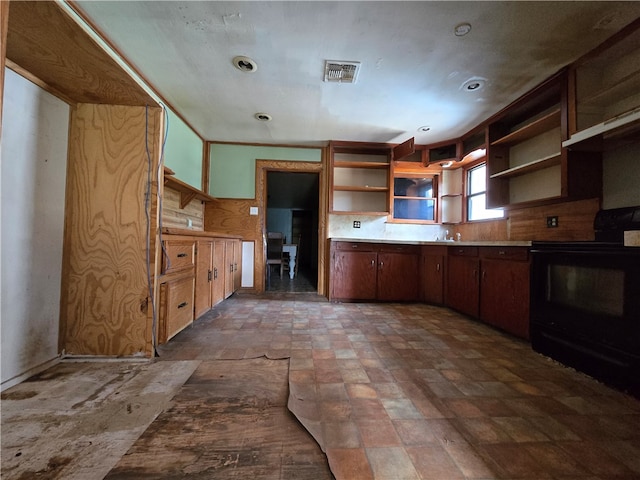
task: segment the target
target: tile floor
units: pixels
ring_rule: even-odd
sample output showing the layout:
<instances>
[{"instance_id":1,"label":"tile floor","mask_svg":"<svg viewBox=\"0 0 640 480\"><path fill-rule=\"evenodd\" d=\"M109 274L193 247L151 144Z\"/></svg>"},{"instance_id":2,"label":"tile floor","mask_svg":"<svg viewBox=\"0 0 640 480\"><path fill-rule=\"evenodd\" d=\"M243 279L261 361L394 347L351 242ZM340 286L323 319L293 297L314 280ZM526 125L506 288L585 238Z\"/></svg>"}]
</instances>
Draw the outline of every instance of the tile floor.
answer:
<instances>
[{"instance_id":1,"label":"tile floor","mask_svg":"<svg viewBox=\"0 0 640 480\"><path fill-rule=\"evenodd\" d=\"M540 479L577 480L640 479L640 401L608 387L533 352L527 344L444 308L414 304L332 304L314 294L252 296L235 294L161 348L154 365L171 365L175 362L193 362L210 367L221 361L248 359L288 359L289 408L323 450L336 479L443 480L468 479ZM152 442L153 423L130 448L129 454L139 451L141 441ZM220 478L224 477L184 475L180 478ZM263 478L288 478L281 468L278 475Z\"/></svg>"}]
</instances>

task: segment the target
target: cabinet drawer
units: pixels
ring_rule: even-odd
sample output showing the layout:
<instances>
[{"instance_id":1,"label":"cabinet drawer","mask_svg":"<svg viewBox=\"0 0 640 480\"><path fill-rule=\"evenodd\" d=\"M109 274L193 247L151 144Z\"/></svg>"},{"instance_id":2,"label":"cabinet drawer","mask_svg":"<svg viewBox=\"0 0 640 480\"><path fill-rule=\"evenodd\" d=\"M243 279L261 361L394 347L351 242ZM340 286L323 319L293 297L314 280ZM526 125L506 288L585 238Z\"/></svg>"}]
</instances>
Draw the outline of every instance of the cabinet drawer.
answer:
<instances>
[{"instance_id":1,"label":"cabinet drawer","mask_svg":"<svg viewBox=\"0 0 640 480\"><path fill-rule=\"evenodd\" d=\"M333 247L335 250L360 251L377 251L377 245L375 244L364 242L334 242Z\"/></svg>"},{"instance_id":2,"label":"cabinet drawer","mask_svg":"<svg viewBox=\"0 0 640 480\"><path fill-rule=\"evenodd\" d=\"M481 247L480 254L482 258L491 259L500 259L516 261L528 261L528 249L523 247Z\"/></svg>"},{"instance_id":3,"label":"cabinet drawer","mask_svg":"<svg viewBox=\"0 0 640 480\"><path fill-rule=\"evenodd\" d=\"M421 250L419 245L415 245L393 244L380 244L378 250L379 252L390 253L403 253L419 255Z\"/></svg>"},{"instance_id":4,"label":"cabinet drawer","mask_svg":"<svg viewBox=\"0 0 640 480\"><path fill-rule=\"evenodd\" d=\"M186 277L179 280L172 281L161 284L160 288L161 304L160 327L160 341L165 342L193 322L194 282L193 277Z\"/></svg>"},{"instance_id":5,"label":"cabinet drawer","mask_svg":"<svg viewBox=\"0 0 640 480\"><path fill-rule=\"evenodd\" d=\"M433 255L446 256L447 254L447 247L445 246L433 245L426 246L422 245L421 250L422 255Z\"/></svg>"},{"instance_id":6,"label":"cabinet drawer","mask_svg":"<svg viewBox=\"0 0 640 480\"><path fill-rule=\"evenodd\" d=\"M477 257L478 255L478 247L464 246L458 246L456 247L448 247L448 255L452 256L456 256Z\"/></svg>"},{"instance_id":7,"label":"cabinet drawer","mask_svg":"<svg viewBox=\"0 0 640 480\"><path fill-rule=\"evenodd\" d=\"M167 274L186 269L192 267L194 264L195 242L191 240L164 240L164 253L162 256L162 273Z\"/></svg>"}]
</instances>

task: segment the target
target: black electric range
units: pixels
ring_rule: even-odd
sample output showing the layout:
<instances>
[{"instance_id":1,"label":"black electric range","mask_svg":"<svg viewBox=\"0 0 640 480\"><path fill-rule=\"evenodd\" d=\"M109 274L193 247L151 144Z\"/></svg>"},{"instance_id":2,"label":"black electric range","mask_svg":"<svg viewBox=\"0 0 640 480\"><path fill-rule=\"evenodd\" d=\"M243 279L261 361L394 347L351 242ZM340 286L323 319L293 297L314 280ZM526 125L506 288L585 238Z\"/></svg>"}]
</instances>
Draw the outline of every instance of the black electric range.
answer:
<instances>
[{"instance_id":1,"label":"black electric range","mask_svg":"<svg viewBox=\"0 0 640 480\"><path fill-rule=\"evenodd\" d=\"M590 375L604 382L628 391L635 395L640 395L640 247L623 246L624 231L640 230L640 206L599 211L594 220L595 241L577 242L536 242L532 243L531 308L530 334L533 349Z\"/></svg>"}]
</instances>

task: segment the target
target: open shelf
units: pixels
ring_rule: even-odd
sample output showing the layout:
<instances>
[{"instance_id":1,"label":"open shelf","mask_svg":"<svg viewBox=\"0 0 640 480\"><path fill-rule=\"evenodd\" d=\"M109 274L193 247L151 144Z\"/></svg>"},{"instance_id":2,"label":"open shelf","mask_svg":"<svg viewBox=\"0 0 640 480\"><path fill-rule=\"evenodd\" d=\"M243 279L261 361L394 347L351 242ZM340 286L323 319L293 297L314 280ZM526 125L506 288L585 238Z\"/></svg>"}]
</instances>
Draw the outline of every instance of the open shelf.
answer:
<instances>
[{"instance_id":1,"label":"open shelf","mask_svg":"<svg viewBox=\"0 0 640 480\"><path fill-rule=\"evenodd\" d=\"M331 214L340 215L355 215L376 216L388 216L390 212L386 211L382 212L372 211L347 211L335 210L337 211L332 211Z\"/></svg>"},{"instance_id":2,"label":"open shelf","mask_svg":"<svg viewBox=\"0 0 640 480\"><path fill-rule=\"evenodd\" d=\"M492 142L491 145L507 145L524 141L554 128L560 126L561 112L559 108L538 119L533 121L525 126L514 131Z\"/></svg>"},{"instance_id":3,"label":"open shelf","mask_svg":"<svg viewBox=\"0 0 640 480\"><path fill-rule=\"evenodd\" d=\"M180 208L184 209L192 200L196 199L207 202L214 201L215 198L188 184L172 176L175 173L167 167L165 167L164 185L180 193Z\"/></svg>"},{"instance_id":4,"label":"open shelf","mask_svg":"<svg viewBox=\"0 0 640 480\"><path fill-rule=\"evenodd\" d=\"M525 164L510 168L490 175L490 178L509 178L522 175L560 164L561 162L561 153L559 152L549 156L529 162Z\"/></svg>"},{"instance_id":5,"label":"open shelf","mask_svg":"<svg viewBox=\"0 0 640 480\"><path fill-rule=\"evenodd\" d=\"M621 98L625 98L634 95L638 92L638 85L640 82L640 70L636 70L619 79L616 83L612 84L593 92L589 95L578 98L578 102L583 106L599 106L606 105L618 102Z\"/></svg>"},{"instance_id":6,"label":"open shelf","mask_svg":"<svg viewBox=\"0 0 640 480\"><path fill-rule=\"evenodd\" d=\"M334 168L353 168L376 169L388 169L391 163L387 162L368 162L346 161L334 161Z\"/></svg>"},{"instance_id":7,"label":"open shelf","mask_svg":"<svg viewBox=\"0 0 640 480\"><path fill-rule=\"evenodd\" d=\"M341 186L335 185L334 188L335 191L341 191L364 192L385 192L389 191L389 187L381 187L359 186Z\"/></svg>"}]
</instances>

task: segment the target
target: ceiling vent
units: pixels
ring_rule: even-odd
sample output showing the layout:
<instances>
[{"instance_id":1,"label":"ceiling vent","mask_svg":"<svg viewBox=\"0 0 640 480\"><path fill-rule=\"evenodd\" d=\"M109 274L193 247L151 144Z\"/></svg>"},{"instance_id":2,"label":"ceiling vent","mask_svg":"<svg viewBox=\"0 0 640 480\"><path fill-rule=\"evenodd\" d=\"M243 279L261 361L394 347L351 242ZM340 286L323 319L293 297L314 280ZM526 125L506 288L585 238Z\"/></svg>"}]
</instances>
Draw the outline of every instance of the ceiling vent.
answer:
<instances>
[{"instance_id":1,"label":"ceiling vent","mask_svg":"<svg viewBox=\"0 0 640 480\"><path fill-rule=\"evenodd\" d=\"M360 67L360 62L330 61L325 61L324 78L324 82L345 83L354 83L356 82Z\"/></svg>"}]
</instances>

